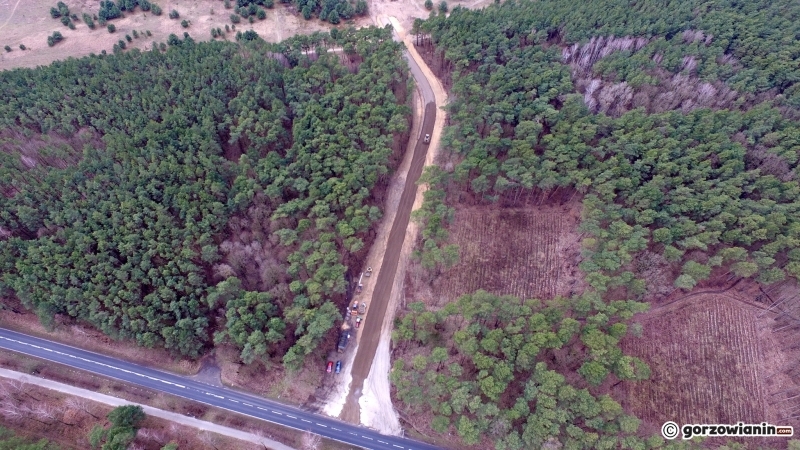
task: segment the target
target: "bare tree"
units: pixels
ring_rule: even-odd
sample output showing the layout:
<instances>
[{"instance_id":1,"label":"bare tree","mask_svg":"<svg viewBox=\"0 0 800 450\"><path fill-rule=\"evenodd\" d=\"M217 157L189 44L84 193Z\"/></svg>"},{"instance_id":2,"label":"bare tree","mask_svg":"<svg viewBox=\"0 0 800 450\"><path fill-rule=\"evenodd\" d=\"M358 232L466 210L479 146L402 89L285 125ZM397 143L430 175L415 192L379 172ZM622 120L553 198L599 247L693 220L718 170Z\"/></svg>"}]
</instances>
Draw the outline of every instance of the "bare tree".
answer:
<instances>
[{"instance_id":1,"label":"bare tree","mask_svg":"<svg viewBox=\"0 0 800 450\"><path fill-rule=\"evenodd\" d=\"M219 450L217 446L218 442L218 439L216 435L207 431L203 431L199 433L198 438L200 442L206 445L206 447L212 447L216 450Z\"/></svg>"},{"instance_id":2,"label":"bare tree","mask_svg":"<svg viewBox=\"0 0 800 450\"><path fill-rule=\"evenodd\" d=\"M145 440L157 442L160 445L164 445L167 441L166 437L162 431L154 429L148 428L143 428L138 431L138 436Z\"/></svg>"},{"instance_id":3,"label":"bare tree","mask_svg":"<svg viewBox=\"0 0 800 450\"><path fill-rule=\"evenodd\" d=\"M70 397L64 404L69 408L70 408L82 411L96 419L100 419L99 417L91 413L89 409L89 405L88 401L84 398L80 397Z\"/></svg>"},{"instance_id":4,"label":"bare tree","mask_svg":"<svg viewBox=\"0 0 800 450\"><path fill-rule=\"evenodd\" d=\"M44 403L39 403L31 409L32 415L39 421L44 423L51 424L57 420L57 409L51 405Z\"/></svg>"},{"instance_id":5,"label":"bare tree","mask_svg":"<svg viewBox=\"0 0 800 450\"><path fill-rule=\"evenodd\" d=\"M301 441L301 450L320 450L322 442L321 436L307 431L303 435Z\"/></svg>"},{"instance_id":6,"label":"bare tree","mask_svg":"<svg viewBox=\"0 0 800 450\"><path fill-rule=\"evenodd\" d=\"M8 402L3 402L3 404L0 408L0 416L2 416L8 420L14 422L22 420L26 416L16 403Z\"/></svg>"}]
</instances>

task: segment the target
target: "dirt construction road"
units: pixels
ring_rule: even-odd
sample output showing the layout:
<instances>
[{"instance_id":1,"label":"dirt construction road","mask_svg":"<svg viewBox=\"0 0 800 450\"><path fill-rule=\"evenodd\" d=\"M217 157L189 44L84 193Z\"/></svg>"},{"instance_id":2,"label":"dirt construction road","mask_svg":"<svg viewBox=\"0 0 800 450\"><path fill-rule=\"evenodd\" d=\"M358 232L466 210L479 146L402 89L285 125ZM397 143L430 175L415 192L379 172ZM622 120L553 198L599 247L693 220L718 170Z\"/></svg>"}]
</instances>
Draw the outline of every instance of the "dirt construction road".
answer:
<instances>
[{"instance_id":1,"label":"dirt construction road","mask_svg":"<svg viewBox=\"0 0 800 450\"><path fill-rule=\"evenodd\" d=\"M394 281L399 259L417 190L417 182L422 172L429 144L420 138L417 142L397 213L390 232L381 270L377 277L370 305L370 316L377 319L364 322L358 349L351 372L352 380L347 400L342 413L342 419L356 424L360 421L358 398L362 392L364 380L369 374L382 331L383 320L378 319L384 317ZM437 108L432 102L426 104L421 134L423 135L432 133Z\"/></svg>"}]
</instances>

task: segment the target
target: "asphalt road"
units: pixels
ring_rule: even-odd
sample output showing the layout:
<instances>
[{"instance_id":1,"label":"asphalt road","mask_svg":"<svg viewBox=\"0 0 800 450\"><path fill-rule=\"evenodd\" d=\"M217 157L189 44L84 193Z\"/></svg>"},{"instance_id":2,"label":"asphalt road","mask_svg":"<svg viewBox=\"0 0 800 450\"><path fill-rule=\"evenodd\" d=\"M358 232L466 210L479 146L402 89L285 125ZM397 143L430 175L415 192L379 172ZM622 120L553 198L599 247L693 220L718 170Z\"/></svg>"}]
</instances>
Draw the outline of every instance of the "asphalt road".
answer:
<instances>
[{"instance_id":1,"label":"asphalt road","mask_svg":"<svg viewBox=\"0 0 800 450\"><path fill-rule=\"evenodd\" d=\"M216 387L171 374L73 347L0 328L0 347L9 350L83 370L174 395L295 429L312 432L327 438L367 449L384 450L434 450L438 447L405 438L383 435L363 427L354 426L341 421L269 400L224 388Z\"/></svg>"}]
</instances>

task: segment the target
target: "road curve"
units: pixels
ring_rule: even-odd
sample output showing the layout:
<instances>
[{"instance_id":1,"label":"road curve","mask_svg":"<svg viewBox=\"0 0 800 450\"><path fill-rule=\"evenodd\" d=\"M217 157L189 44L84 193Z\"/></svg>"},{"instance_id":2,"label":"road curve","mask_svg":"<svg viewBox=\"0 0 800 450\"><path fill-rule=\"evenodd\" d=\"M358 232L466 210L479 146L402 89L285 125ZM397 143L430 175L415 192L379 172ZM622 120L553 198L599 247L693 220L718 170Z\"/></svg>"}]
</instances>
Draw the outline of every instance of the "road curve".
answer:
<instances>
[{"instance_id":1,"label":"road curve","mask_svg":"<svg viewBox=\"0 0 800 450\"><path fill-rule=\"evenodd\" d=\"M433 450L439 448L421 442L394 436L386 436L366 428L351 425L341 421L269 400L235 391L206 384L182 377L62 344L0 328L0 348L35 357L166 393L295 429L314 433L327 438L367 449L382 450Z\"/></svg>"}]
</instances>

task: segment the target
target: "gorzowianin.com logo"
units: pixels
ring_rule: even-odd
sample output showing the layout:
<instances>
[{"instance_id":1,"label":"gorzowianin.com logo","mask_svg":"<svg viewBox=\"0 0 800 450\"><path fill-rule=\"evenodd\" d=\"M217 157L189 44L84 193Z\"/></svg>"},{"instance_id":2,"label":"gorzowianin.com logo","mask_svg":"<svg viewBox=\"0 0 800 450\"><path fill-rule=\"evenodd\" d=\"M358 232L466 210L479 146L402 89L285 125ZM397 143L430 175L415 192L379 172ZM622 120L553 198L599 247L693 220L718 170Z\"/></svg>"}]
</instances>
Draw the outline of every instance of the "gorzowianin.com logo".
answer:
<instances>
[{"instance_id":1,"label":"gorzowianin.com logo","mask_svg":"<svg viewBox=\"0 0 800 450\"><path fill-rule=\"evenodd\" d=\"M692 439L695 436L713 436L736 437L767 437L771 436L782 437L789 437L793 435L793 426L779 426L763 422L759 424L747 424L740 422L736 424L687 424L680 427L676 422L668 421L663 424L661 430L663 437L670 440L677 438L679 433L684 440Z\"/></svg>"}]
</instances>

